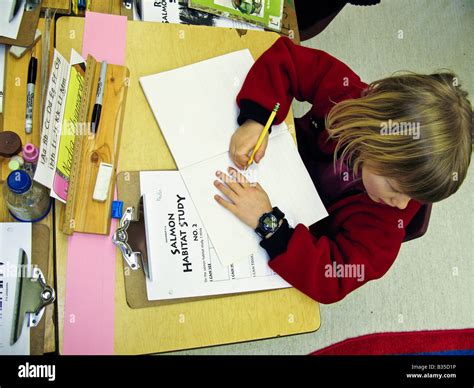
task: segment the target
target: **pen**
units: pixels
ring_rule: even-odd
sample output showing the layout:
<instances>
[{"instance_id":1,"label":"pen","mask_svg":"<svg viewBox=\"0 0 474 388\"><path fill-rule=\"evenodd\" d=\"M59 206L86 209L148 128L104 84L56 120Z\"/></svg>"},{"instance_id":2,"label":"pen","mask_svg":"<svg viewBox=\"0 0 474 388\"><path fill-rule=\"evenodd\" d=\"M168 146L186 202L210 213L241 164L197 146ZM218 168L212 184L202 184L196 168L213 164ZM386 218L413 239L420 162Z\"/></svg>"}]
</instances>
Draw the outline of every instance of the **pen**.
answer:
<instances>
[{"instance_id":1,"label":"pen","mask_svg":"<svg viewBox=\"0 0 474 388\"><path fill-rule=\"evenodd\" d=\"M252 164L256 153L260 147L273 121L273 120L277 113L281 104L277 103L274 108L270 115L268 120L259 137L252 153L246 167L247 168Z\"/></svg>"},{"instance_id":2,"label":"pen","mask_svg":"<svg viewBox=\"0 0 474 388\"><path fill-rule=\"evenodd\" d=\"M138 16L140 20L143 20L142 9L142 5L141 0L135 0L135 8Z\"/></svg>"},{"instance_id":3,"label":"pen","mask_svg":"<svg viewBox=\"0 0 474 388\"><path fill-rule=\"evenodd\" d=\"M26 113L25 132L30 135L32 131L33 121L33 117L34 95L35 85L37 74L37 66L38 62L36 58L32 56L30 59L28 69L27 91L26 102Z\"/></svg>"},{"instance_id":4,"label":"pen","mask_svg":"<svg viewBox=\"0 0 474 388\"><path fill-rule=\"evenodd\" d=\"M14 19L18 12L20 8L20 6L22 2L22 0L14 0L12 4L12 8L9 19L9 23Z\"/></svg>"},{"instance_id":5,"label":"pen","mask_svg":"<svg viewBox=\"0 0 474 388\"><path fill-rule=\"evenodd\" d=\"M101 70L97 89L95 105L94 106L92 115L91 126L92 133L94 133L98 130L101 112L102 107L104 90L105 86L107 66L107 62L103 61L101 66Z\"/></svg>"}]
</instances>

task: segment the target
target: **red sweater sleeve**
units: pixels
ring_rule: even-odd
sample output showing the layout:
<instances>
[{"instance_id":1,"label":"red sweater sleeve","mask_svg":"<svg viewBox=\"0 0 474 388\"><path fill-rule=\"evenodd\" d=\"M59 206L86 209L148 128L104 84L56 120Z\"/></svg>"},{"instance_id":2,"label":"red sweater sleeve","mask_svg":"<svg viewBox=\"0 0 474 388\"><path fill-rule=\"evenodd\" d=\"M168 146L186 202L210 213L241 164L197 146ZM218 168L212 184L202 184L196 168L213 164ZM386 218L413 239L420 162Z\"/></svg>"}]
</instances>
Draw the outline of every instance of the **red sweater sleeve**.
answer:
<instances>
[{"instance_id":1,"label":"red sweater sleeve","mask_svg":"<svg viewBox=\"0 0 474 388\"><path fill-rule=\"evenodd\" d=\"M323 51L304 47L294 44L289 38L281 37L266 51L257 60L249 72L240 92L237 97L237 103L242 109L242 101L251 101L270 113L277 101L280 103L280 109L275 120L276 124L282 122L288 114L293 98L313 104L313 110L316 115L323 117L335 103L343 99L360 97L360 93L367 85L346 65L337 59Z\"/></svg>"},{"instance_id":2,"label":"red sweater sleeve","mask_svg":"<svg viewBox=\"0 0 474 388\"><path fill-rule=\"evenodd\" d=\"M303 224L297 225L292 234L285 251L272 259L269 263L270 267L290 284L312 298L322 303L331 303L339 301L349 293L371 280L379 278L387 272L396 258L405 235L405 226L409 223L421 205L412 199L406 209L402 210L370 203L371 199L360 196L354 196L351 203L347 204L352 199L342 200L346 205L329 215L329 222L324 226L325 234L318 237L314 236Z\"/></svg>"}]
</instances>

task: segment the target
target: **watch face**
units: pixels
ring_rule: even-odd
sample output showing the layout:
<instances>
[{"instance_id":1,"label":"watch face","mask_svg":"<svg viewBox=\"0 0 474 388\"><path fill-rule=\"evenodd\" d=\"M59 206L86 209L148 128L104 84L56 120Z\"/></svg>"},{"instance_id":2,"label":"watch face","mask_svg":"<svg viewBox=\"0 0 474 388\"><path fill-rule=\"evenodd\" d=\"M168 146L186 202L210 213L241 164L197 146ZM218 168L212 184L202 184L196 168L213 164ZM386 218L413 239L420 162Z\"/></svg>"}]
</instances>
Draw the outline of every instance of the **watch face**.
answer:
<instances>
[{"instance_id":1,"label":"watch face","mask_svg":"<svg viewBox=\"0 0 474 388\"><path fill-rule=\"evenodd\" d=\"M267 231L272 231L276 229L278 225L278 219L272 214L269 215L263 219L263 229Z\"/></svg>"}]
</instances>

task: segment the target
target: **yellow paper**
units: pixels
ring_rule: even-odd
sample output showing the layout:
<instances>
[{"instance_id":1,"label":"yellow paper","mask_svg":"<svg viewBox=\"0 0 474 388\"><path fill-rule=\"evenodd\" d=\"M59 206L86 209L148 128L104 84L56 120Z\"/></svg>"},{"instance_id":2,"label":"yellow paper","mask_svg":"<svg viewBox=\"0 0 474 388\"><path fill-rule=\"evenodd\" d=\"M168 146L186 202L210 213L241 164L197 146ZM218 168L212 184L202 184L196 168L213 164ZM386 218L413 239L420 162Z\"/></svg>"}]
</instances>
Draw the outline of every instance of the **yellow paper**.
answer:
<instances>
[{"instance_id":1,"label":"yellow paper","mask_svg":"<svg viewBox=\"0 0 474 388\"><path fill-rule=\"evenodd\" d=\"M71 67L63 121L62 131L61 133L53 189L55 193L59 198L58 199L65 201L67 196L67 182L68 184L72 164L75 136L79 127L78 124L79 112L84 86L84 77L78 69L78 64Z\"/></svg>"}]
</instances>

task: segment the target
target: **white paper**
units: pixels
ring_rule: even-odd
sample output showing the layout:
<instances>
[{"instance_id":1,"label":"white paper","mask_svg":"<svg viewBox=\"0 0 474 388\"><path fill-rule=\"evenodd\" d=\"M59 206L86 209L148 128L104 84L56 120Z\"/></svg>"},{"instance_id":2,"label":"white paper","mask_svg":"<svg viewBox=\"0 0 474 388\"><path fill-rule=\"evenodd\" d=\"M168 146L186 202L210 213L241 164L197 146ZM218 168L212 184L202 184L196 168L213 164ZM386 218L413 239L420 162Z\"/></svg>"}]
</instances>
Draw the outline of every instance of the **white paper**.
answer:
<instances>
[{"instance_id":1,"label":"white paper","mask_svg":"<svg viewBox=\"0 0 474 388\"><path fill-rule=\"evenodd\" d=\"M226 265L248 259L249 255L264 254L256 233L215 201L213 197L218 191L213 184L216 170L226 171L231 163L228 154L229 143L232 135L238 126L236 121L238 109L235 102L236 96L253 62L249 50L242 50L194 64L140 79L142 87L178 167L192 199L222 263ZM264 160L248 171L262 186L271 199L272 206L278 206L286 215L291 225L300 223L309 226L328 215L289 133L283 124L272 131Z\"/></svg>"},{"instance_id":2,"label":"white paper","mask_svg":"<svg viewBox=\"0 0 474 388\"><path fill-rule=\"evenodd\" d=\"M1 44L0 45L0 115L3 111L3 107L4 87L5 67L6 66L5 61L5 45Z\"/></svg>"},{"instance_id":3,"label":"white paper","mask_svg":"<svg viewBox=\"0 0 474 388\"><path fill-rule=\"evenodd\" d=\"M264 290L291 287L288 283L270 269L266 255L253 255L237 264L222 266L216 252L199 217L180 174L178 171L140 171L140 189L144 199L144 207L148 254L150 273L152 280L147 279L147 294L149 300L157 300L192 297Z\"/></svg>"},{"instance_id":4,"label":"white paper","mask_svg":"<svg viewBox=\"0 0 474 388\"><path fill-rule=\"evenodd\" d=\"M240 90L247 74L254 62L249 50L241 50L173 70L145 77L140 78L140 82L152 110L171 150L179 169L220 154L228 150L230 139L237 126L238 107L235 102L235 97Z\"/></svg>"},{"instance_id":5,"label":"white paper","mask_svg":"<svg viewBox=\"0 0 474 388\"><path fill-rule=\"evenodd\" d=\"M65 114L67 105L71 103L67 99L72 96L75 100L79 101L84 89L79 89L81 90L67 90L64 98L64 102L61 107L61 125L58 127L60 131L58 137L58 144L54 151L56 155L55 166L51 186L50 196L66 204L67 197L63 192L67 190L69 182L69 175L65 176L57 166L60 162L59 155L63 152L68 152L68 165L72 165L73 149L74 142L65 150L63 148L62 141L71 142L71 137L66 135L72 135L77 134L79 126L71 124L73 123L78 123L79 110L75 108L73 120L69 121L70 117ZM85 66L85 61L80 54L71 48L70 62L68 65L67 79L66 88L68 89L72 83L70 82L70 78L78 74L70 69L74 66L74 65L84 63ZM75 96L73 92L77 93ZM60 136L63 134L67 136Z\"/></svg>"},{"instance_id":6,"label":"white paper","mask_svg":"<svg viewBox=\"0 0 474 388\"><path fill-rule=\"evenodd\" d=\"M319 197L316 189L298 153L297 148L290 133L287 131L271 138L264 157L259 164L253 164L244 174L249 181L259 183L269 196L272 206L277 206L284 212L289 224L294 227L299 223L309 226L328 215ZM214 195L218 194L226 198L213 184L216 179L215 172L218 170L226 172L229 166L237 168L232 162L227 152L211 159L189 166L180 171L208 233L211 237L218 255L222 260L223 264L237 263L247 259L251 255L269 260L267 253L259 244L261 239L252 229L215 201Z\"/></svg>"},{"instance_id":7,"label":"white paper","mask_svg":"<svg viewBox=\"0 0 474 388\"><path fill-rule=\"evenodd\" d=\"M44 110L41 136L40 153L36 170L34 180L49 188L52 187L57 160L59 143L66 100L66 95L68 84L70 66L63 56L55 49L47 91Z\"/></svg>"},{"instance_id":8,"label":"white paper","mask_svg":"<svg viewBox=\"0 0 474 388\"><path fill-rule=\"evenodd\" d=\"M31 223L0 223L0 355L29 355L30 351L30 331L27 325L27 318L24 319L23 326L20 337L14 345L10 345L13 331L13 320L16 300L18 267L20 256L20 249L24 250L28 258L28 264L31 265Z\"/></svg>"},{"instance_id":9,"label":"white paper","mask_svg":"<svg viewBox=\"0 0 474 388\"><path fill-rule=\"evenodd\" d=\"M14 0L0 0L0 36L12 39L16 39L18 34L21 22L24 12L25 5L24 0L21 0L21 4L17 14L11 22L9 21L12 11L14 3Z\"/></svg>"},{"instance_id":10,"label":"white paper","mask_svg":"<svg viewBox=\"0 0 474 388\"><path fill-rule=\"evenodd\" d=\"M184 4L179 4L183 1L169 0L156 1L154 0L142 0L142 11L143 21L152 22L187 24L201 25L218 27L259 30L263 30L263 28L247 23L220 16L215 15L189 8Z\"/></svg>"}]
</instances>

